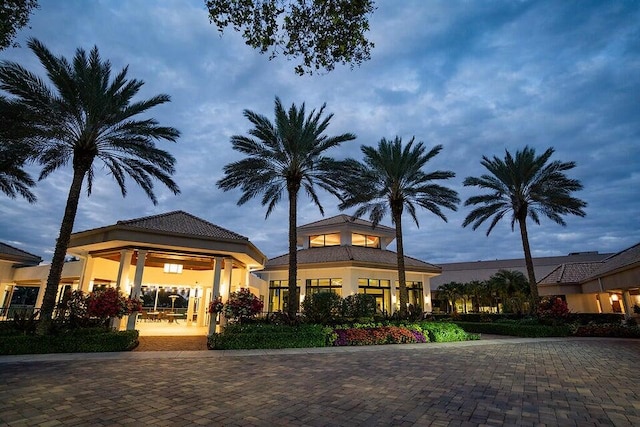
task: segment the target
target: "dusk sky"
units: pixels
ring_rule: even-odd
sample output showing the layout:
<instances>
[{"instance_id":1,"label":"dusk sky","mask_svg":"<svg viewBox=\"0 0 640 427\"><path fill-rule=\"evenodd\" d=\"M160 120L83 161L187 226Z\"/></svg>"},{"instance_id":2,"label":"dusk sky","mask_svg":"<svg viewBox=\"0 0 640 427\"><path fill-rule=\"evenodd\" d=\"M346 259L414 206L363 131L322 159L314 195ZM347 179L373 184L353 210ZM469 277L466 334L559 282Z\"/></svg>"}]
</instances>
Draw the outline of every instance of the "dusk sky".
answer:
<instances>
[{"instance_id":1,"label":"dusk sky","mask_svg":"<svg viewBox=\"0 0 640 427\"><path fill-rule=\"evenodd\" d=\"M640 242L640 1L379 1L371 18L369 38L375 43L371 60L355 68L340 66L330 73L299 77L293 71L297 62L281 57L271 60L246 46L239 35L228 29L222 37L210 22L203 0L63 0L39 0L40 7L16 39L22 46L0 51L0 60L14 61L41 75L42 67L25 42L30 36L39 39L55 54L71 58L79 46L89 51L96 44L103 59L110 59L114 73L129 64L129 77L146 81L139 95L144 98L166 92L173 100L148 112L163 125L176 127L182 134L177 143L158 143L177 158L175 180L183 192L177 197L157 182L158 206L154 206L133 181L128 181L128 196L123 198L113 178L97 163L93 193L82 197L74 227L77 232L121 221L180 209L248 237L269 259L287 252L287 203L283 201L267 220L259 199L237 207L240 191L223 192L216 187L224 165L241 157L231 149L230 137L251 129L242 112L245 108L273 118L274 97L279 96L285 106L305 103L308 110L327 104L326 111L334 114L327 134L356 133L357 139L326 153L338 159L361 156L360 145L376 145L382 137L422 140L429 148L442 143L443 151L427 164L426 170L452 170L457 176L444 184L458 191L463 202L478 190L461 186L465 177L482 175L481 156L504 156L505 149L514 152L529 144L540 154L550 146L557 151L551 159L578 163L567 175L581 181L585 190L574 194L588 203L586 217L565 216L566 228L542 217L541 225L528 224L533 256L551 256L583 251L616 252ZM486 237L487 224L475 231L461 225L470 208L460 205L457 212L447 211L448 223L425 210L418 211L419 229L406 214L404 218L405 254L433 263L522 258L520 235L507 218ZM39 200L34 204L0 195L0 240L50 261L72 176L70 165L39 182L34 191ZM323 218L303 192L299 202L298 225ZM339 214L337 199L319 189L326 217ZM35 165L28 168L36 178L40 169ZM382 224L392 225L388 215Z\"/></svg>"}]
</instances>

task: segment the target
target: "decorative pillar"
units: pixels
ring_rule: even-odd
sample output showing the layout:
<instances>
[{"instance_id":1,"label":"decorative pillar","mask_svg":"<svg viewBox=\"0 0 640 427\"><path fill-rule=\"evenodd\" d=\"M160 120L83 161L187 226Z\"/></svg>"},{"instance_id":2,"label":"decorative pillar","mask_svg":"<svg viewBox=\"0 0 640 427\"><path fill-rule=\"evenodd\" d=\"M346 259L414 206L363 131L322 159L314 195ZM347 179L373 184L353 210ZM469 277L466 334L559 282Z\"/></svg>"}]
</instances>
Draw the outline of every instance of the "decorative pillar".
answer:
<instances>
[{"instance_id":1,"label":"decorative pillar","mask_svg":"<svg viewBox=\"0 0 640 427\"><path fill-rule=\"evenodd\" d=\"M136 269L134 278L134 282L131 294L131 298L139 299L141 292L141 287L147 250L138 250L138 256L136 265ZM138 312L133 312L129 317L127 323L127 330L134 330Z\"/></svg>"},{"instance_id":2,"label":"decorative pillar","mask_svg":"<svg viewBox=\"0 0 640 427\"><path fill-rule=\"evenodd\" d=\"M91 281L93 276L93 272L94 264L95 260L93 256L89 254L84 258L84 263L82 275L80 279L79 286L79 290L84 292L88 292L90 287Z\"/></svg>"},{"instance_id":3,"label":"decorative pillar","mask_svg":"<svg viewBox=\"0 0 640 427\"><path fill-rule=\"evenodd\" d=\"M215 257L214 270L213 282L212 287L212 300L219 296L220 296L220 286L221 277L222 265L225 259L221 257ZM216 327L216 316L212 313L210 317L209 327L209 331L208 335L212 335L215 331ZM201 318L199 314L198 319L198 326L202 326L201 322ZM202 304L203 306L206 304Z\"/></svg>"},{"instance_id":4,"label":"decorative pillar","mask_svg":"<svg viewBox=\"0 0 640 427\"><path fill-rule=\"evenodd\" d=\"M603 293L598 293L598 295L600 303L600 307L602 311L602 313L612 313L613 311L612 305L610 301L610 294L607 292L601 292Z\"/></svg>"},{"instance_id":5,"label":"decorative pillar","mask_svg":"<svg viewBox=\"0 0 640 427\"><path fill-rule=\"evenodd\" d=\"M632 317L633 313L633 305L631 301L631 298L630 293L627 289L622 292L622 300L624 311L625 319L629 319Z\"/></svg>"},{"instance_id":6,"label":"decorative pillar","mask_svg":"<svg viewBox=\"0 0 640 427\"><path fill-rule=\"evenodd\" d=\"M42 304L44 297L46 286L46 280L40 280L40 284L37 299L36 298L35 308L39 308L42 307Z\"/></svg>"},{"instance_id":7,"label":"decorative pillar","mask_svg":"<svg viewBox=\"0 0 640 427\"><path fill-rule=\"evenodd\" d=\"M120 261L118 271L116 286L117 290L123 290L127 283L133 252L132 250L120 250Z\"/></svg>"},{"instance_id":8,"label":"decorative pillar","mask_svg":"<svg viewBox=\"0 0 640 427\"><path fill-rule=\"evenodd\" d=\"M220 289L220 294L224 299L228 299L229 295L231 291L232 279L232 272L233 268L232 263L232 258L224 258L224 269L223 276L222 285Z\"/></svg>"}]
</instances>

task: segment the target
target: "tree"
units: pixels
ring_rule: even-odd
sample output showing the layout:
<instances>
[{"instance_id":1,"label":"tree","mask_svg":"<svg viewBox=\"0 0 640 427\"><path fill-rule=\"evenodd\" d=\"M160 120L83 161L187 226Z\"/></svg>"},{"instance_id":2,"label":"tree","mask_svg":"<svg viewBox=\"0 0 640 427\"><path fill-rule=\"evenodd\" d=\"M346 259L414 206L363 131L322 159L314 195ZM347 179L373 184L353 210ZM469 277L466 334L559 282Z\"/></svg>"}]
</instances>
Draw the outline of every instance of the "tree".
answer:
<instances>
[{"instance_id":1,"label":"tree","mask_svg":"<svg viewBox=\"0 0 640 427\"><path fill-rule=\"evenodd\" d=\"M33 10L39 7L37 0L3 0L0 4L0 51L5 49L10 46L18 46L13 41L18 30L27 25L29 17Z\"/></svg>"},{"instance_id":2,"label":"tree","mask_svg":"<svg viewBox=\"0 0 640 427\"><path fill-rule=\"evenodd\" d=\"M374 0L256 0L252 1L216 0L207 0L206 4L211 22L223 33L225 28L230 26L236 31L241 32L246 44L264 54L271 49L270 60L280 54L286 57L301 58L301 62L295 68L296 73L300 75L320 70L332 71L337 63L359 65L370 58L370 50L375 45L364 36L369 29L368 15L375 9Z\"/></svg>"},{"instance_id":3,"label":"tree","mask_svg":"<svg viewBox=\"0 0 640 427\"><path fill-rule=\"evenodd\" d=\"M416 213L416 205L435 214L446 222L448 218L442 213L441 206L456 211L459 200L455 191L432 182L447 179L456 176L452 171L436 171L427 173L422 170L426 163L441 151L442 146L438 145L427 152L423 141L415 144L415 136L403 147L401 138L397 137L392 141L382 138L377 147L361 146L361 150L364 155L364 163L350 158L341 162L334 168L337 185L341 190L342 203L338 207L343 210L359 206L353 216L359 217L367 213L374 227L383 219L386 213L390 211L396 234L397 258L400 299L400 314L405 317L409 300L406 285L402 223L402 217L405 207L418 227L419 225Z\"/></svg>"},{"instance_id":4,"label":"tree","mask_svg":"<svg viewBox=\"0 0 640 427\"><path fill-rule=\"evenodd\" d=\"M131 102L144 83L135 79L127 80L127 66L112 79L110 62L101 60L96 46L88 53L78 48L71 63L63 57L56 57L38 40L32 39L28 42L29 48L37 55L54 87L49 87L44 80L16 63L4 61L0 63L0 88L15 97L10 105L29 112L17 127L29 126L35 130L31 138L39 143L38 151L32 155L43 167L38 179L44 179L54 171L71 163L73 172L64 214L55 248L40 315L41 323L40 332L44 332L51 320L65 256L76 215L83 182L87 180L87 192L90 196L95 173L95 161L100 160L113 177L120 188L122 195L126 196L126 176L132 178L144 191L153 203L158 203L154 194L153 179L157 179L175 194L180 192L171 176L174 172L175 159L167 152L155 147L155 140L176 141L180 132L174 128L160 126L155 119L136 119L135 117L153 107L170 101L169 96L162 94L149 99Z\"/></svg>"},{"instance_id":5,"label":"tree","mask_svg":"<svg viewBox=\"0 0 640 427\"><path fill-rule=\"evenodd\" d=\"M236 135L231 138L233 149L248 157L224 166L224 177L217 182L218 187L225 191L241 187L242 195L238 201L238 205L242 205L253 198L262 195L261 202L263 206L267 205L266 220L286 192L289 204L289 236L288 313L292 319L296 314L299 306L297 286L297 206L299 189L303 188L324 216L324 212L316 193L316 185L337 196L337 191L331 184L329 177L334 161L324 155L326 151L346 141L355 139L355 135L347 133L331 137L324 134L334 114L322 118L326 104L317 112L313 110L306 117L305 104L298 108L293 103L287 113L280 100L277 96L275 102L275 122L272 124L267 117L248 110L244 110L244 115L255 127L249 131L250 136Z\"/></svg>"},{"instance_id":6,"label":"tree","mask_svg":"<svg viewBox=\"0 0 640 427\"><path fill-rule=\"evenodd\" d=\"M460 296L459 292L460 284L456 282L449 282L441 285L437 288L439 297L446 302L447 306L447 312L449 312L449 307L451 307L451 313L457 312L456 302Z\"/></svg>"},{"instance_id":7,"label":"tree","mask_svg":"<svg viewBox=\"0 0 640 427\"><path fill-rule=\"evenodd\" d=\"M522 313L526 310L525 303L531 298L531 287L526 277L522 272L515 270L500 270L489 278L491 287L502 301L503 305L503 312L515 312Z\"/></svg>"},{"instance_id":8,"label":"tree","mask_svg":"<svg viewBox=\"0 0 640 427\"><path fill-rule=\"evenodd\" d=\"M463 223L463 227L473 224L474 231L488 219L493 218L486 233L487 237L498 222L510 212L512 232L517 221L519 226L527 270L533 298L537 303L538 293L527 229L527 218L540 225L540 213L562 226L567 226L561 215L573 214L582 217L586 215L583 209L587 204L580 199L572 197L571 193L582 189L582 185L578 180L570 179L564 174L575 167L575 162L548 161L555 151L550 147L540 156L536 156L534 149L526 146L522 151L516 151L515 157L505 149L505 158L501 159L495 156L491 160L484 155L481 164L491 173L476 177L466 177L463 183L466 186L475 186L490 192L477 196L472 196L465 201L465 206L478 206L468 214Z\"/></svg>"}]
</instances>

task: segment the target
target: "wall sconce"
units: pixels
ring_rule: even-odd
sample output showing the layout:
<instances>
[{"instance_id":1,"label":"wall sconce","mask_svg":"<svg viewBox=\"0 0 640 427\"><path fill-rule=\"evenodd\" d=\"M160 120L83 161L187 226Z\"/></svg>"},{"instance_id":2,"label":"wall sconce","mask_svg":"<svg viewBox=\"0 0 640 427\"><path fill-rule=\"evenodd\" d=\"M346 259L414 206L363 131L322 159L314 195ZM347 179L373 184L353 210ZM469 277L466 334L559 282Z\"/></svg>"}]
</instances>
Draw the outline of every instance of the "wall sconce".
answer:
<instances>
[{"instance_id":1,"label":"wall sconce","mask_svg":"<svg viewBox=\"0 0 640 427\"><path fill-rule=\"evenodd\" d=\"M619 300L618 295L616 294L612 294L611 296L611 300L614 301L614 302Z\"/></svg>"},{"instance_id":2,"label":"wall sconce","mask_svg":"<svg viewBox=\"0 0 640 427\"><path fill-rule=\"evenodd\" d=\"M165 273L178 274L182 273L183 267L183 265L179 264L175 264L165 263L164 266L164 271Z\"/></svg>"}]
</instances>

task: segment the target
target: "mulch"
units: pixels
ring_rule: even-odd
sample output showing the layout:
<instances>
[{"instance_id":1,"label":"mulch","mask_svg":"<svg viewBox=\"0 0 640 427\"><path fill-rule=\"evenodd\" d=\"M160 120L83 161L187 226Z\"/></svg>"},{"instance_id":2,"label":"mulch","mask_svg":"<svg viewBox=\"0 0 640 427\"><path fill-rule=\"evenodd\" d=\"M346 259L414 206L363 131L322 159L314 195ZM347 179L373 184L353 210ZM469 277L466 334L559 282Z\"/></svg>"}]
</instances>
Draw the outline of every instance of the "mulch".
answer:
<instances>
[{"instance_id":1,"label":"mulch","mask_svg":"<svg viewBox=\"0 0 640 427\"><path fill-rule=\"evenodd\" d=\"M207 336L141 336L139 339L139 344L133 351L194 351L207 350Z\"/></svg>"}]
</instances>

